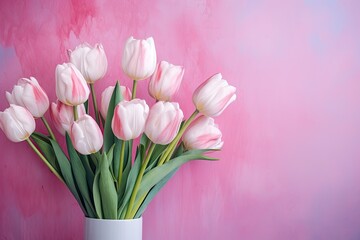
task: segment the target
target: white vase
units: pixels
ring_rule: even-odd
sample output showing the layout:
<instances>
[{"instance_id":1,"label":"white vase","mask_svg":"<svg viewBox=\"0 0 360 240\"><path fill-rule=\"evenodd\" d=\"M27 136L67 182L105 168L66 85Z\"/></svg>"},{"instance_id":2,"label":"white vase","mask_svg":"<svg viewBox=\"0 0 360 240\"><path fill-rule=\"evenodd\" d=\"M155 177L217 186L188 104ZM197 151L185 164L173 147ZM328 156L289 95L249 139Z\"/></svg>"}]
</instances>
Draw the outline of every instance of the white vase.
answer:
<instances>
[{"instance_id":1,"label":"white vase","mask_svg":"<svg viewBox=\"0 0 360 240\"><path fill-rule=\"evenodd\" d=\"M84 239L87 240L142 240L142 217L137 219L117 220L98 219L90 218L86 218L85 223L85 230Z\"/></svg>"}]
</instances>

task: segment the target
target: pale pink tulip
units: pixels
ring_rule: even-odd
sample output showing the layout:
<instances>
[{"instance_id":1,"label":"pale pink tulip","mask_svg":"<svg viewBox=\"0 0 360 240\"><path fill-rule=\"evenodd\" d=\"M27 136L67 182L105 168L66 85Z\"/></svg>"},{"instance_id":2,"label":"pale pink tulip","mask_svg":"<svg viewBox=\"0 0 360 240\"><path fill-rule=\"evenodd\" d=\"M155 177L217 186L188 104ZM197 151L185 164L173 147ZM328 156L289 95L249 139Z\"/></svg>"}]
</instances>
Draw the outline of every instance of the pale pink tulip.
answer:
<instances>
[{"instance_id":1,"label":"pale pink tulip","mask_svg":"<svg viewBox=\"0 0 360 240\"><path fill-rule=\"evenodd\" d=\"M17 85L15 85L11 93L6 92L6 97L9 103L17 105L24 107L35 117L42 117L49 107L49 100L47 95L41 87L38 82L33 76L28 79L24 78L19 79Z\"/></svg>"},{"instance_id":2,"label":"pale pink tulip","mask_svg":"<svg viewBox=\"0 0 360 240\"><path fill-rule=\"evenodd\" d=\"M67 105L74 106L79 105L83 103L88 99L90 91L88 86L84 78L77 68L71 63L65 63L57 65L56 70L56 94L58 99L62 102Z\"/></svg>"},{"instance_id":3,"label":"pale pink tulip","mask_svg":"<svg viewBox=\"0 0 360 240\"><path fill-rule=\"evenodd\" d=\"M71 126L74 121L73 107L62 103L63 102L57 101L57 103L52 103L50 107L50 116L57 130L63 135L65 135L66 134L64 133L69 131ZM83 104L77 106L77 110L78 116L79 118L86 114L85 108Z\"/></svg>"},{"instance_id":4,"label":"pale pink tulip","mask_svg":"<svg viewBox=\"0 0 360 240\"><path fill-rule=\"evenodd\" d=\"M148 38L145 40L138 40L131 37L126 42L122 58L122 68L126 75L128 75L131 79L136 80L141 80L145 79L149 77L154 73L156 65L156 53L154 41L152 37Z\"/></svg>"},{"instance_id":5,"label":"pale pink tulip","mask_svg":"<svg viewBox=\"0 0 360 240\"><path fill-rule=\"evenodd\" d=\"M149 116L145 128L145 133L150 140L155 143L165 145L170 143L176 136L179 130L182 121L184 116L182 111L180 108L178 103L160 101L154 104L150 110Z\"/></svg>"},{"instance_id":6,"label":"pale pink tulip","mask_svg":"<svg viewBox=\"0 0 360 240\"><path fill-rule=\"evenodd\" d=\"M144 100L134 99L130 101L122 101L116 105L114 111L114 115L112 121L112 128L114 135L118 138L123 140L127 140L134 139L140 136L144 131L145 124L148 117L149 112L149 108Z\"/></svg>"},{"instance_id":7,"label":"pale pink tulip","mask_svg":"<svg viewBox=\"0 0 360 240\"><path fill-rule=\"evenodd\" d=\"M184 73L184 68L181 66L176 66L169 63L165 61L161 61L158 65L149 83L148 89L151 96L157 100L162 101L169 101L178 90L181 84Z\"/></svg>"},{"instance_id":8,"label":"pale pink tulip","mask_svg":"<svg viewBox=\"0 0 360 240\"><path fill-rule=\"evenodd\" d=\"M220 115L226 107L236 99L236 88L228 84L226 80L222 79L222 75L219 73L214 75L207 80L198 87L195 91L193 95L193 102L199 112L209 117L216 116Z\"/></svg>"},{"instance_id":9,"label":"pale pink tulip","mask_svg":"<svg viewBox=\"0 0 360 240\"><path fill-rule=\"evenodd\" d=\"M103 118L106 119L107 114L110 101L115 87L113 86L109 86L102 92L101 97L100 108L100 112ZM131 91L128 87L122 86L120 86L120 90L123 100L130 101L131 99Z\"/></svg>"},{"instance_id":10,"label":"pale pink tulip","mask_svg":"<svg viewBox=\"0 0 360 240\"><path fill-rule=\"evenodd\" d=\"M32 115L26 108L12 104L10 104L10 107L6 109L2 112L0 112L0 127L10 141L17 142L23 141L29 138L31 134L35 131L35 121Z\"/></svg>"},{"instance_id":11,"label":"pale pink tulip","mask_svg":"<svg viewBox=\"0 0 360 240\"><path fill-rule=\"evenodd\" d=\"M93 83L98 80L102 78L106 73L108 64L106 55L102 44L97 44L93 47L87 43L84 43L76 47L74 51L68 50L69 58L70 58L70 62L74 64L84 77L88 83Z\"/></svg>"},{"instance_id":12,"label":"pale pink tulip","mask_svg":"<svg viewBox=\"0 0 360 240\"><path fill-rule=\"evenodd\" d=\"M90 116L85 114L72 124L70 131L70 137L75 149L80 153L86 155L96 152L100 150L103 144L103 136L101 131L95 120Z\"/></svg>"},{"instance_id":13,"label":"pale pink tulip","mask_svg":"<svg viewBox=\"0 0 360 240\"><path fill-rule=\"evenodd\" d=\"M214 122L214 119L206 116L201 116L193 122L191 124L183 136L183 142L186 149L220 149L223 145L223 141L221 140L222 134L218 127Z\"/></svg>"}]
</instances>

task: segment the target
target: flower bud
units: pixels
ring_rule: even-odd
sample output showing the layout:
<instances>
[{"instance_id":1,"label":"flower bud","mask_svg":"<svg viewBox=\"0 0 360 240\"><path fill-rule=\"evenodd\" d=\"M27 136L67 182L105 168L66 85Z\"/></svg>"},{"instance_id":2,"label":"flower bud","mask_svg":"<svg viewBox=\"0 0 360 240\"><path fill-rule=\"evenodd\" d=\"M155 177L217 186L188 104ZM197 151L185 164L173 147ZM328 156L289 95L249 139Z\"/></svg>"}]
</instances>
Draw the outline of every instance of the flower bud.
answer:
<instances>
[{"instance_id":1,"label":"flower bud","mask_svg":"<svg viewBox=\"0 0 360 240\"><path fill-rule=\"evenodd\" d=\"M221 140L222 134L218 127L214 122L214 119L206 116L201 116L193 122L191 124L183 136L183 141L185 148L189 150L194 149L220 149L223 145L223 141Z\"/></svg>"},{"instance_id":2,"label":"flower bud","mask_svg":"<svg viewBox=\"0 0 360 240\"><path fill-rule=\"evenodd\" d=\"M225 108L236 99L236 88L228 84L226 80L222 79L222 75L219 73L214 75L207 80L198 87L195 91L193 95L193 102L199 112L209 117L217 116L220 115Z\"/></svg>"},{"instance_id":3,"label":"flower bud","mask_svg":"<svg viewBox=\"0 0 360 240\"><path fill-rule=\"evenodd\" d=\"M77 68L71 63L65 63L57 65L56 70L56 94L58 99L62 102L67 105L74 106L79 105L83 103L88 99L90 92L89 88L84 78Z\"/></svg>"},{"instance_id":4,"label":"flower bud","mask_svg":"<svg viewBox=\"0 0 360 240\"><path fill-rule=\"evenodd\" d=\"M19 79L17 85L15 85L11 93L6 92L6 97L9 103L21 106L25 108L35 117L42 117L47 110L49 106L49 100L47 95L41 87L38 82L33 76L28 79L24 78Z\"/></svg>"},{"instance_id":5,"label":"flower bud","mask_svg":"<svg viewBox=\"0 0 360 240\"><path fill-rule=\"evenodd\" d=\"M184 116L182 111L179 107L179 103L167 102L160 101L154 104L150 110L149 116L145 128L145 132L148 138L154 143L159 144L165 145L170 143L176 136L179 130L182 121Z\"/></svg>"},{"instance_id":6,"label":"flower bud","mask_svg":"<svg viewBox=\"0 0 360 240\"><path fill-rule=\"evenodd\" d=\"M172 97L178 90L180 86L184 73L184 68L181 66L176 66L169 63L165 61L161 61L157 66L155 72L152 76L151 80L150 80L148 89L151 96L157 100L162 101L169 101Z\"/></svg>"},{"instance_id":7,"label":"flower bud","mask_svg":"<svg viewBox=\"0 0 360 240\"><path fill-rule=\"evenodd\" d=\"M102 92L101 97L100 108L100 112L103 118L106 119L107 114L110 101L115 87L113 86L109 86ZM120 86L120 91L123 98L123 100L130 101L132 96L131 91L128 87L122 86Z\"/></svg>"},{"instance_id":8,"label":"flower bud","mask_svg":"<svg viewBox=\"0 0 360 240\"><path fill-rule=\"evenodd\" d=\"M94 119L90 115L85 114L72 124L70 131L70 137L75 149L80 153L86 155L96 152L100 150L103 144L103 138L102 133L99 127Z\"/></svg>"},{"instance_id":9,"label":"flower bud","mask_svg":"<svg viewBox=\"0 0 360 240\"><path fill-rule=\"evenodd\" d=\"M145 40L138 40L131 37L126 42L122 58L122 68L126 75L128 75L131 79L136 80L142 80L147 78L151 76L154 72L156 65L156 53L154 41L152 37Z\"/></svg>"},{"instance_id":10,"label":"flower bud","mask_svg":"<svg viewBox=\"0 0 360 240\"><path fill-rule=\"evenodd\" d=\"M69 131L71 126L74 121L73 107L71 106L66 105L59 101L56 102L58 103L52 103L50 107L50 116L57 130L63 135L65 135L66 134L64 133ZM79 119L87 113L83 104L77 106L77 111Z\"/></svg>"},{"instance_id":11,"label":"flower bud","mask_svg":"<svg viewBox=\"0 0 360 240\"><path fill-rule=\"evenodd\" d=\"M93 47L86 43L85 43L76 47L74 51L69 50L68 53L70 58L70 62L76 66L76 67L81 73L85 79L89 83L93 83L98 80L102 78L106 73L108 65L106 55L103 48L102 44L97 44Z\"/></svg>"},{"instance_id":12,"label":"flower bud","mask_svg":"<svg viewBox=\"0 0 360 240\"><path fill-rule=\"evenodd\" d=\"M7 137L10 140L14 142L19 142L28 139L35 130L35 121L32 115L26 108L12 104L10 104L10 107L6 109L2 112L0 112L0 127Z\"/></svg>"},{"instance_id":13,"label":"flower bud","mask_svg":"<svg viewBox=\"0 0 360 240\"><path fill-rule=\"evenodd\" d=\"M146 121L148 117L149 112L149 108L144 100L134 99L130 101L122 101L116 105L114 111L114 115L112 121L112 128L114 135L118 138L123 140L127 140L134 139L141 135L144 131Z\"/></svg>"}]
</instances>

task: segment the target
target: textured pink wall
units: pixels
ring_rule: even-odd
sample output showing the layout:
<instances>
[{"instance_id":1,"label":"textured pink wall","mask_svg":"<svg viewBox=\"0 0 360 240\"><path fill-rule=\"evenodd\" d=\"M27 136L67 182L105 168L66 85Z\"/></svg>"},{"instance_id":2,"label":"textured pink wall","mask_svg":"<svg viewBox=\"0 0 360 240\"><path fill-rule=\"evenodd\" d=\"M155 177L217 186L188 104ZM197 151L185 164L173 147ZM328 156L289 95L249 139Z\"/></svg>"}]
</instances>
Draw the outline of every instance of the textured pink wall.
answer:
<instances>
[{"instance_id":1,"label":"textured pink wall","mask_svg":"<svg viewBox=\"0 0 360 240\"><path fill-rule=\"evenodd\" d=\"M118 78L129 87L131 83L121 71L120 62L123 45L126 38L132 35L138 38L154 36L159 59L184 65L186 70L181 92L177 98L187 116L192 112L191 94L197 85L213 73L221 71L226 79L238 88L238 100L216 119L222 130L225 143L223 151L217 155L222 160L215 163L193 162L184 166L155 199L144 216L144 239L360 239L360 18L358 1L268 1L216 1L212 0L162 1L83 1L40 1L1 0L0 8L0 110L7 108L4 92L11 89L21 76L35 76L49 94L51 100L55 101L54 82L54 71L56 64L67 60L65 50L85 41L103 43L109 59L109 70L104 80L96 84L98 93ZM82 239L83 219L81 211L68 191L46 168L25 143L16 144L10 142L0 133L1 158L0 166L0 239ZM139 85L140 96L147 96L146 83Z\"/></svg>"}]
</instances>

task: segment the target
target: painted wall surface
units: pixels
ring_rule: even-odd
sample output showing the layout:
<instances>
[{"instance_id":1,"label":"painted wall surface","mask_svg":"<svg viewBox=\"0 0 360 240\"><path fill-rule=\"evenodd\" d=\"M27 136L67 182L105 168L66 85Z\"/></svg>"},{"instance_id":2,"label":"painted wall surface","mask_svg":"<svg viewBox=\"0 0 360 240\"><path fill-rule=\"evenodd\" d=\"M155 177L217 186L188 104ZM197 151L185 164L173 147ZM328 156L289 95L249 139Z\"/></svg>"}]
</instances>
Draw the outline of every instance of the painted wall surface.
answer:
<instances>
[{"instance_id":1,"label":"painted wall surface","mask_svg":"<svg viewBox=\"0 0 360 240\"><path fill-rule=\"evenodd\" d=\"M0 110L7 108L5 91L10 91L20 77L35 76L47 92L51 101L56 101L54 72L56 64L67 61L66 50L86 41L92 44L99 42L103 43L109 62L108 72L103 80L95 85L98 93L117 80L130 87L132 82L122 73L120 65L122 50L126 39L132 35L137 38L154 37L159 60L164 60L184 66L186 70L181 92L176 96L187 118L193 110L191 95L194 89L209 76L218 72L238 89L238 98L216 121L222 130L225 144L222 152L214 154L222 160L215 162L192 162L185 165L152 202L144 216L144 239L240 239L247 240L270 239L360 239L360 18L358 1L313 0L297 1L221 1L209 0L161 1L39 0L30 1L14 0L1 0L0 5ZM25 143L11 143L1 132L0 137L1 158L0 163L0 239L81 239L83 235L83 216L71 194L47 169ZM147 82L139 84L139 95L151 102L147 94ZM37 120L40 129L45 130Z\"/></svg>"}]
</instances>

